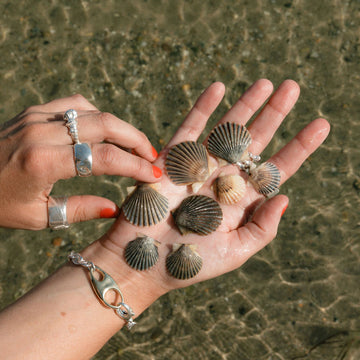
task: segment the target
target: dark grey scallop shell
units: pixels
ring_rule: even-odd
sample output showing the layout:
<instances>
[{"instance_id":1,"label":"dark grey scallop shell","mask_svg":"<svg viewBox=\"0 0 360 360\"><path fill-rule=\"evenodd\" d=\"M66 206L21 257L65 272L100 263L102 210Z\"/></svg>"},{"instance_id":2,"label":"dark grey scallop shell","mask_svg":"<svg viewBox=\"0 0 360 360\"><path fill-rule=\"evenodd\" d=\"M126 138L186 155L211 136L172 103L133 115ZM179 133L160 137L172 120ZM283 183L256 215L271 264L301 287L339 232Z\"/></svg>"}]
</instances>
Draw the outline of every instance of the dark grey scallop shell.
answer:
<instances>
[{"instance_id":1,"label":"dark grey scallop shell","mask_svg":"<svg viewBox=\"0 0 360 360\"><path fill-rule=\"evenodd\" d=\"M208 158L208 154L205 146L199 143L192 141L187 141L178 144L171 148L167 156L165 164L166 170L169 177L176 185L187 185L199 182L204 182L210 176Z\"/></svg>"},{"instance_id":2,"label":"dark grey scallop shell","mask_svg":"<svg viewBox=\"0 0 360 360\"><path fill-rule=\"evenodd\" d=\"M150 268L155 265L159 258L158 249L159 242L148 236L144 235L138 235L138 237L128 243L125 249L125 259L129 266L137 270L146 270Z\"/></svg>"},{"instance_id":3,"label":"dark grey scallop shell","mask_svg":"<svg viewBox=\"0 0 360 360\"><path fill-rule=\"evenodd\" d=\"M270 196L274 193L278 192L278 190L280 183L281 177L279 169L272 163L268 162L264 162L249 173L249 179L250 181L258 192L266 196Z\"/></svg>"},{"instance_id":4,"label":"dark grey scallop shell","mask_svg":"<svg viewBox=\"0 0 360 360\"><path fill-rule=\"evenodd\" d=\"M124 214L127 220L131 223L138 226L150 226L158 223L165 218L168 212L168 199L157 191L155 184L139 184L124 202L123 209Z\"/></svg>"},{"instance_id":5,"label":"dark grey scallop shell","mask_svg":"<svg viewBox=\"0 0 360 360\"><path fill-rule=\"evenodd\" d=\"M201 269L203 261L199 254L195 251L196 247L195 245L187 244L174 244L172 253L170 253L166 259L166 267L169 273L174 277L178 279L183 280L189 279L197 275Z\"/></svg>"},{"instance_id":6,"label":"dark grey scallop shell","mask_svg":"<svg viewBox=\"0 0 360 360\"><path fill-rule=\"evenodd\" d=\"M210 134L207 145L208 151L215 156L219 158L223 159L232 164L234 164L240 161L245 153L246 150L251 143L251 136L249 131L245 127L245 126L234 123L226 122L215 127Z\"/></svg>"},{"instance_id":7,"label":"dark grey scallop shell","mask_svg":"<svg viewBox=\"0 0 360 360\"><path fill-rule=\"evenodd\" d=\"M174 211L172 213L176 224L183 235L192 232L201 235L207 235L216 230L221 223L223 215L220 205L216 201L209 197L201 195L194 195L184 199L178 208Z\"/></svg>"}]
</instances>

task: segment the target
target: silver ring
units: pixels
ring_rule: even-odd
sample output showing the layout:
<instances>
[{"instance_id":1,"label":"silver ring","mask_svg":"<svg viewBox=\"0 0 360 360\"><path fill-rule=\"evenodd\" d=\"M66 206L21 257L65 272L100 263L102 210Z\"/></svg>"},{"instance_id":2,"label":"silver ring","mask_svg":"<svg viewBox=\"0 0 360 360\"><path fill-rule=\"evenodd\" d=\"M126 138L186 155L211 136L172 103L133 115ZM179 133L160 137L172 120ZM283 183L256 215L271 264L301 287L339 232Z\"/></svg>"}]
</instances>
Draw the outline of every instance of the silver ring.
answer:
<instances>
[{"instance_id":1,"label":"silver ring","mask_svg":"<svg viewBox=\"0 0 360 360\"><path fill-rule=\"evenodd\" d=\"M92 154L90 146L86 143L77 143L75 144L74 145L74 149L75 165L78 176L83 177L91 176L92 174Z\"/></svg>"},{"instance_id":2,"label":"silver ring","mask_svg":"<svg viewBox=\"0 0 360 360\"><path fill-rule=\"evenodd\" d=\"M67 220L66 206L67 204L67 197L50 197L49 195L48 205L48 209L49 227L54 230L66 229L69 228L69 224Z\"/></svg>"},{"instance_id":3,"label":"silver ring","mask_svg":"<svg viewBox=\"0 0 360 360\"><path fill-rule=\"evenodd\" d=\"M75 144L80 143L79 138L77 124L77 114L76 110L72 109L70 109L66 111L64 115L64 119L66 122L66 126L68 127L69 131L69 133L74 143Z\"/></svg>"}]
</instances>

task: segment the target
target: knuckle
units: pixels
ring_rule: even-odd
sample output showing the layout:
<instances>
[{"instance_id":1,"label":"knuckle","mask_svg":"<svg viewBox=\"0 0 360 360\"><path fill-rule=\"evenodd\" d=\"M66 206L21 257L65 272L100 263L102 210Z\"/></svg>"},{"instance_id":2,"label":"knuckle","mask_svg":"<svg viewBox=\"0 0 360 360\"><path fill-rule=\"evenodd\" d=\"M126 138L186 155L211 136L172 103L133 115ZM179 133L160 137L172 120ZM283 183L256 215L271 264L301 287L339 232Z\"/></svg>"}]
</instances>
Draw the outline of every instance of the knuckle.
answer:
<instances>
[{"instance_id":1,"label":"knuckle","mask_svg":"<svg viewBox=\"0 0 360 360\"><path fill-rule=\"evenodd\" d=\"M82 95L78 93L71 96L71 98L75 100L77 102L85 102L85 101L87 102L86 98Z\"/></svg>"},{"instance_id":2,"label":"knuckle","mask_svg":"<svg viewBox=\"0 0 360 360\"><path fill-rule=\"evenodd\" d=\"M85 207L81 206L81 204L77 204L79 205L76 205L73 211L73 222L79 222L87 220L87 212Z\"/></svg>"},{"instance_id":3,"label":"knuckle","mask_svg":"<svg viewBox=\"0 0 360 360\"><path fill-rule=\"evenodd\" d=\"M189 126L188 124L184 130L184 137L188 138L189 139L197 139L199 135L199 130L198 128L194 126Z\"/></svg>"},{"instance_id":4,"label":"knuckle","mask_svg":"<svg viewBox=\"0 0 360 360\"><path fill-rule=\"evenodd\" d=\"M27 147L24 151L22 158L22 166L26 173L36 176L42 174L44 167L44 157L46 157L46 149L42 146L36 145L32 145Z\"/></svg>"},{"instance_id":5,"label":"knuckle","mask_svg":"<svg viewBox=\"0 0 360 360\"><path fill-rule=\"evenodd\" d=\"M106 112L101 112L99 115L99 119L104 129L108 129L112 127L112 117L110 113Z\"/></svg>"},{"instance_id":6,"label":"knuckle","mask_svg":"<svg viewBox=\"0 0 360 360\"><path fill-rule=\"evenodd\" d=\"M117 153L116 148L112 145L108 144L110 145L104 145L102 150L101 153L101 160L103 163L105 167L110 167L114 166L115 163L117 158Z\"/></svg>"}]
</instances>

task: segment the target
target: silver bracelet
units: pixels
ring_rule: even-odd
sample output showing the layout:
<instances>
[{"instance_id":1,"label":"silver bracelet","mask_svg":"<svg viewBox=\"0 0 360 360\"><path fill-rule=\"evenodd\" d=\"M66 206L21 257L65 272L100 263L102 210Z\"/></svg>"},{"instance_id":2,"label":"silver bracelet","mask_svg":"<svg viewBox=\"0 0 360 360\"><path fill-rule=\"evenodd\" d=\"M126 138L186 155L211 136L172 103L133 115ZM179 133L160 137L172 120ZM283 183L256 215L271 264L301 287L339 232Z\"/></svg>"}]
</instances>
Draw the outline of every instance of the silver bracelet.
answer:
<instances>
[{"instance_id":1,"label":"silver bracelet","mask_svg":"<svg viewBox=\"0 0 360 360\"><path fill-rule=\"evenodd\" d=\"M84 259L79 253L71 252L68 256L69 260L75 265L79 265L84 267L88 269L90 273L90 278L93 289L95 293L101 302L106 306L115 310L116 314L126 322L126 326L129 331L136 323L132 318L135 314L131 308L126 304L124 302L123 296L118 286L112 277L100 268L93 263ZM106 293L111 290L114 291L120 296L121 302L117 305L113 305L107 302L105 298ZM94 272L98 272L102 276L99 280L94 276Z\"/></svg>"}]
</instances>

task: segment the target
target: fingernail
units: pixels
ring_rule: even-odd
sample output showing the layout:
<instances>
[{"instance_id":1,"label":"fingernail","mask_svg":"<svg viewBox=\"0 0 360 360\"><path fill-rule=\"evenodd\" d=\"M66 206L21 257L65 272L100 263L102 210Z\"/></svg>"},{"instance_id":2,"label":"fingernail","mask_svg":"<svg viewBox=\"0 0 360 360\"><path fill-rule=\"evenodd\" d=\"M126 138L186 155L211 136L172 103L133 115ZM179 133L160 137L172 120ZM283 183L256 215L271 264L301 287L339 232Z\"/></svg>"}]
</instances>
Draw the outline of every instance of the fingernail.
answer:
<instances>
[{"instance_id":1,"label":"fingernail","mask_svg":"<svg viewBox=\"0 0 360 360\"><path fill-rule=\"evenodd\" d=\"M160 178L162 176L162 172L161 169L154 165L153 166L153 173L156 178Z\"/></svg>"},{"instance_id":2,"label":"fingernail","mask_svg":"<svg viewBox=\"0 0 360 360\"><path fill-rule=\"evenodd\" d=\"M112 218L117 216L118 214L118 208L114 209L110 208L105 208L100 211L100 218Z\"/></svg>"},{"instance_id":3,"label":"fingernail","mask_svg":"<svg viewBox=\"0 0 360 360\"><path fill-rule=\"evenodd\" d=\"M158 157L158 154L155 148L152 146L152 154L155 159Z\"/></svg>"},{"instance_id":4,"label":"fingernail","mask_svg":"<svg viewBox=\"0 0 360 360\"><path fill-rule=\"evenodd\" d=\"M281 215L282 216L283 216L288 206L288 204L286 204L286 205L283 209Z\"/></svg>"}]
</instances>

